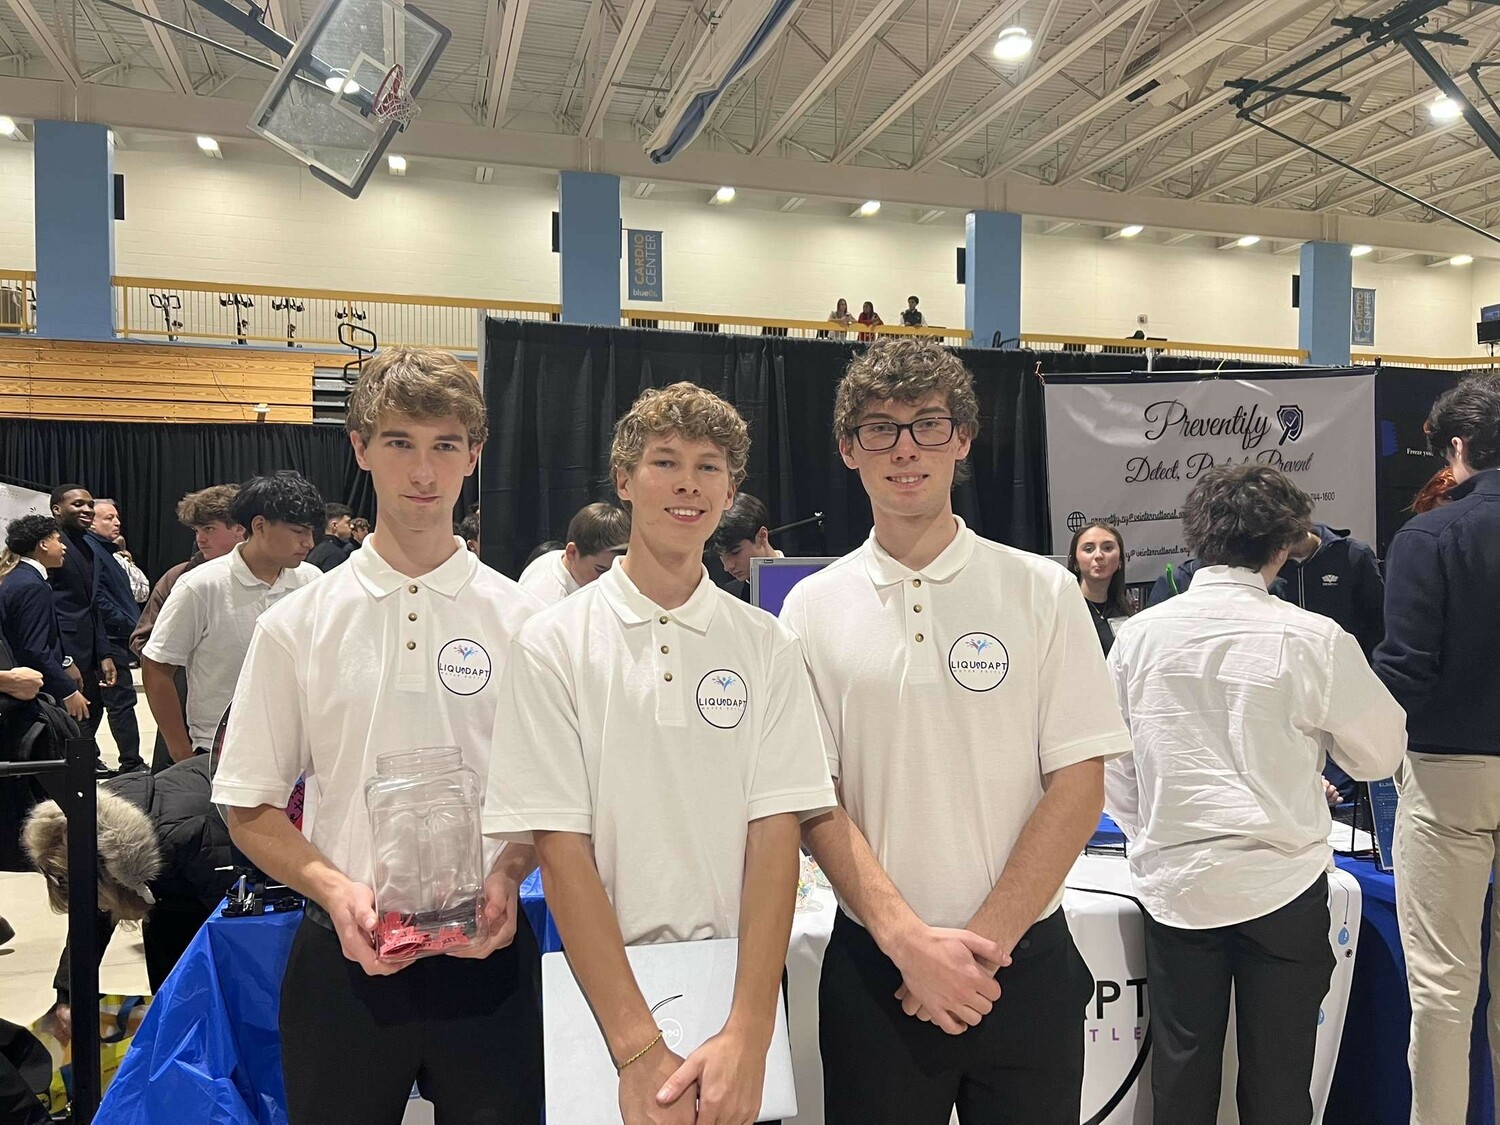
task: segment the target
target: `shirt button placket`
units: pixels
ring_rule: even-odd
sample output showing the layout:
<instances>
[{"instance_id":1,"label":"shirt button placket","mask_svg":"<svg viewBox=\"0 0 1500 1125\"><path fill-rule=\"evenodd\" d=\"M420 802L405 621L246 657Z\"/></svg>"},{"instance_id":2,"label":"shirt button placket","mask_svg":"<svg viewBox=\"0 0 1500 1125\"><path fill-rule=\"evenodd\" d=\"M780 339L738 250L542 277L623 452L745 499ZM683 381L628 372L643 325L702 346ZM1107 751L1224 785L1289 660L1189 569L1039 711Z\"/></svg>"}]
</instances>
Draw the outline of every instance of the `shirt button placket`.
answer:
<instances>
[{"instance_id":1,"label":"shirt button placket","mask_svg":"<svg viewBox=\"0 0 1500 1125\"><path fill-rule=\"evenodd\" d=\"M409 583L402 589L398 606L397 633L399 642L397 659L398 673L397 680L398 686L405 690L418 691L424 689L425 681L423 663L427 656L422 641L422 623L418 600L421 588L416 583Z\"/></svg>"},{"instance_id":2,"label":"shirt button placket","mask_svg":"<svg viewBox=\"0 0 1500 1125\"><path fill-rule=\"evenodd\" d=\"M902 631L905 637L908 656L906 680L913 683L933 682L938 679L936 646L931 637L931 592L922 578L913 575L902 582Z\"/></svg>"},{"instance_id":3,"label":"shirt button placket","mask_svg":"<svg viewBox=\"0 0 1500 1125\"><path fill-rule=\"evenodd\" d=\"M671 725L682 725L684 720L683 694L686 689L681 673L680 662L681 642L677 634L677 627L667 614L659 614L652 622L653 663L656 669L655 677L656 713L657 721Z\"/></svg>"}]
</instances>

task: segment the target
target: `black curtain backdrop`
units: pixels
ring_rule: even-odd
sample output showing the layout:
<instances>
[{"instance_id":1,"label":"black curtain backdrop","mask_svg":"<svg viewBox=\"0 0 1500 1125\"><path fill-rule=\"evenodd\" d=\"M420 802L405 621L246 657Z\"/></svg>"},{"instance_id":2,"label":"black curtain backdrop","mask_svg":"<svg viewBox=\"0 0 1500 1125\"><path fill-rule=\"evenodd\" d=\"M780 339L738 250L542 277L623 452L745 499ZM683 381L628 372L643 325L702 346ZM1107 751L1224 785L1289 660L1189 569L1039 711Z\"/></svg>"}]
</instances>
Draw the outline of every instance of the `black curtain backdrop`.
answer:
<instances>
[{"instance_id":1,"label":"black curtain backdrop","mask_svg":"<svg viewBox=\"0 0 1500 1125\"><path fill-rule=\"evenodd\" d=\"M614 422L644 389L687 379L733 402L749 422L752 445L745 490L767 502L774 526L825 513L824 523L780 537L777 545L792 555L841 555L866 538L873 522L864 490L840 459L831 434L836 384L858 342L657 331L491 319L486 327L483 373L492 433L480 466L484 559L514 577L528 553L543 540L561 538L572 513L590 501L615 499L606 466ZM1042 387L1037 373L1125 372L1141 364L1140 356L961 349L956 352L975 375L982 423L970 457L974 478L956 490L955 508L968 524L987 537L1028 550L1045 550L1048 532ZM1239 369L1251 365L1191 359L1157 361L1157 370Z\"/></svg>"},{"instance_id":2,"label":"black curtain backdrop","mask_svg":"<svg viewBox=\"0 0 1500 1125\"><path fill-rule=\"evenodd\" d=\"M1458 382L1467 372L1389 367L1383 367L1377 371L1376 390L1377 553L1383 558L1393 536L1412 514L1409 507L1416 493L1445 462L1428 452L1423 424L1435 399Z\"/></svg>"},{"instance_id":3,"label":"black curtain backdrop","mask_svg":"<svg viewBox=\"0 0 1500 1125\"><path fill-rule=\"evenodd\" d=\"M367 518L374 517L374 499L367 474L357 467L347 436L341 427L277 424L153 424L38 421L0 418L0 473L48 492L58 483L76 482L100 497L110 497L119 502L127 544L151 581L193 552L192 533L176 523L175 507L183 494L215 484L237 483L255 475L280 469L295 469L310 479L328 501L345 502Z\"/></svg>"}]
</instances>

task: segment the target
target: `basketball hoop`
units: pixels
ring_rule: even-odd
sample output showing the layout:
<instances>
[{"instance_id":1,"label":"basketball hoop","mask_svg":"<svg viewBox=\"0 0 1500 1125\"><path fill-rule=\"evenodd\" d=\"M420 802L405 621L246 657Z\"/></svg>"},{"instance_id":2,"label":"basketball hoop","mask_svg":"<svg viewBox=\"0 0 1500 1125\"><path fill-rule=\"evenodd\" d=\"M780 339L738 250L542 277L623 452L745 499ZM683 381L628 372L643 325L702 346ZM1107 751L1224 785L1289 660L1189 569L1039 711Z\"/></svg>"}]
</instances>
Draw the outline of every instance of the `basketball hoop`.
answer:
<instances>
[{"instance_id":1,"label":"basketball hoop","mask_svg":"<svg viewBox=\"0 0 1500 1125\"><path fill-rule=\"evenodd\" d=\"M375 117L384 122L395 122L401 130L405 130L419 113L420 109L405 87L403 66L398 62L388 71L374 95L371 110Z\"/></svg>"}]
</instances>

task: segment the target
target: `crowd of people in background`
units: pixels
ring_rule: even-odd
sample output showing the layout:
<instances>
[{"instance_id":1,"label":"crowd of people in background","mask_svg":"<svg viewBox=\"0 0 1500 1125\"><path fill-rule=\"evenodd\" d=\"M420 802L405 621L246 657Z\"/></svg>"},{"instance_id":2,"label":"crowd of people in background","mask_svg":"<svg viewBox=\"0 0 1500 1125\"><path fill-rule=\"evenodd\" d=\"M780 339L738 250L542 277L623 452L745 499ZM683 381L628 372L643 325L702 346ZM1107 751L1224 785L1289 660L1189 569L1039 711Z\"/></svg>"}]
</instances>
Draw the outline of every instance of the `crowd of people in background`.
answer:
<instances>
[{"instance_id":1,"label":"crowd of people in background","mask_svg":"<svg viewBox=\"0 0 1500 1125\"><path fill-rule=\"evenodd\" d=\"M1145 913L1156 1125L1198 1125L1216 1118L1232 987L1239 1042L1238 1114L1249 1125L1307 1125L1319 1009L1333 971L1326 883L1330 814L1361 782L1397 778L1397 902L1412 998L1413 1121L1462 1120L1486 887L1500 852L1500 376L1471 377L1437 400L1426 423L1432 451L1444 460L1380 564L1371 546L1314 519L1313 501L1288 476L1262 465L1220 465L1201 475L1182 504L1189 561L1165 568L1139 612L1127 589L1125 537L1106 522L1079 528L1061 567L978 536L953 513L952 490L979 425L972 375L932 340L882 339L853 360L837 392L834 435L875 513L869 541L792 590L780 622L745 605L754 558L778 558L768 505L743 490L750 434L732 405L689 383L646 392L615 429L610 471L619 502L589 503L509 581L481 564L479 510L450 518L487 434L483 403L463 367L440 353L394 349L368 364L350 401L350 440L377 493L377 528L291 470L188 493L176 509L197 550L150 586L126 549L119 506L69 482L52 491L50 511L8 525L0 577L0 741L39 757L66 731L92 733L107 714L121 758L100 802L102 922L145 920L148 970L156 988L224 889L219 861L231 838L268 873L310 896L281 1019L292 1121L380 1118L423 1072L447 1107L502 1106L519 1121L539 1109L540 1034L530 976L516 967L537 952L515 888L540 863L551 908L620 1073L620 1106L629 1122L696 1098L735 1123L751 1121L790 922L799 838L830 878L842 904L821 977L822 1047L829 1123L942 1125L955 1105L966 1118L1077 1125L1089 976L1060 911L1062 879L1106 808L1127 836L1133 887ZM402 970L422 984L397 1004L371 947L370 850L361 807L375 729L422 738L431 722L485 751L485 833L511 841L485 881L490 932L472 962L436 957ZM744 979L727 1029L685 1060L661 1042L622 951L630 944L739 935ZM497 689L473 707L428 682L429 618L488 645ZM56 804L40 800L23 840L55 897L66 882L66 839ZM682 677L721 670L701 731L684 713ZM134 715L136 661L160 740L149 772ZM294 816L304 771L320 778L319 818L305 839ZM856 319L842 299L829 319L844 328L883 324L870 301ZM598 784L619 746L635 750L626 772ZM704 736L719 740L713 768L697 766ZM727 576L724 591L701 577L714 558ZM216 781L206 764L219 744L230 746ZM316 666L324 642L340 645L341 660ZM475 1054L474 1032L508 1046ZM924 323L913 295L902 323Z\"/></svg>"},{"instance_id":2,"label":"crowd of people in background","mask_svg":"<svg viewBox=\"0 0 1500 1125\"><path fill-rule=\"evenodd\" d=\"M871 301L865 301L858 316L851 313L846 299L839 298L834 309L828 316L828 320L846 330L856 325L877 327L885 324ZM920 300L917 295L907 297L906 306L900 314L900 322L903 327L925 327L927 322L919 307ZM859 341L868 342L875 339L874 333L862 332L858 336ZM845 338L847 332L842 331L831 334L836 338Z\"/></svg>"}]
</instances>

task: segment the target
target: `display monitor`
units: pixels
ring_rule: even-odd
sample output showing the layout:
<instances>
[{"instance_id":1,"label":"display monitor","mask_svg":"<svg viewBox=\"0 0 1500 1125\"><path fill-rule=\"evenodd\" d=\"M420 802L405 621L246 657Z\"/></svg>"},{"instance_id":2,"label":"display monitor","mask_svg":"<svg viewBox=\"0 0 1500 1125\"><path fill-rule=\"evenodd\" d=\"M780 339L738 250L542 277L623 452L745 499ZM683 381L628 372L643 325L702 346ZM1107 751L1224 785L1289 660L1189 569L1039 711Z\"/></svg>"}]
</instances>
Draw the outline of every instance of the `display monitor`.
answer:
<instances>
[{"instance_id":1,"label":"display monitor","mask_svg":"<svg viewBox=\"0 0 1500 1125\"><path fill-rule=\"evenodd\" d=\"M798 582L836 561L836 557L804 557L800 558L751 558L751 603L779 617L786 595Z\"/></svg>"}]
</instances>

